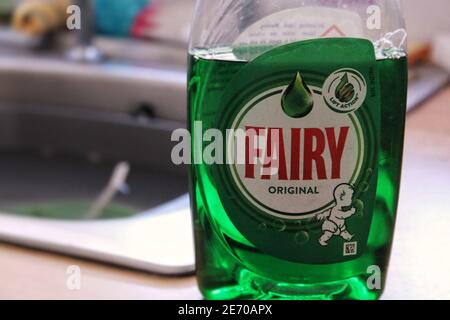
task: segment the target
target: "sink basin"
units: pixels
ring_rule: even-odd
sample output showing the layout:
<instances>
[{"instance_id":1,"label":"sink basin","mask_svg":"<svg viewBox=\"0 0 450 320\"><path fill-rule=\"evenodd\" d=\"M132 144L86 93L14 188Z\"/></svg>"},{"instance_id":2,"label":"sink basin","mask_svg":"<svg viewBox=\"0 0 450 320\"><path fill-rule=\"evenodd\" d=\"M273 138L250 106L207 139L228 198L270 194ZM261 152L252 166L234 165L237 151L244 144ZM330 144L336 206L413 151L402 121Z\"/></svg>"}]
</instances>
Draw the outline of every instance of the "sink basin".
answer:
<instances>
[{"instance_id":1,"label":"sink basin","mask_svg":"<svg viewBox=\"0 0 450 320\"><path fill-rule=\"evenodd\" d=\"M99 65L80 65L44 54L16 54L4 53L0 58L0 184L0 240L93 259L162 274L178 274L192 272L194 268L193 244L187 193L187 168L173 165L170 157L172 146L171 131L185 126L186 113L185 74L184 67L176 64L168 66L158 62L153 65L138 66L111 59ZM126 163L129 172L95 217L90 216L89 212L104 196L118 163Z\"/></svg>"},{"instance_id":2,"label":"sink basin","mask_svg":"<svg viewBox=\"0 0 450 320\"><path fill-rule=\"evenodd\" d=\"M170 137L172 130L181 127L182 123L154 118L150 119L122 114L113 114L104 112L66 108L29 106L0 103L0 236L0 240L97 260L146 271L168 275L188 273L194 271L194 254L187 189L186 168L173 165L170 159L171 146ZM119 214L111 215L111 209L106 209L94 220L87 219L88 209L93 206L107 185L118 162L126 162L129 167L129 174L106 208L120 208Z\"/></svg>"},{"instance_id":3,"label":"sink basin","mask_svg":"<svg viewBox=\"0 0 450 320\"><path fill-rule=\"evenodd\" d=\"M2 151L0 155L0 175L2 179L0 185L0 211L27 216L68 220L89 220L88 214L90 209L106 186L114 169L114 165L109 163L99 163L67 156L63 157L44 155L37 155L32 152ZM152 166L137 164L130 166L130 172L122 187L116 192L115 196L105 209L100 212L96 218L102 220L106 219L123 218L136 215L166 203L187 193L186 179L183 175L159 170Z\"/></svg>"}]
</instances>

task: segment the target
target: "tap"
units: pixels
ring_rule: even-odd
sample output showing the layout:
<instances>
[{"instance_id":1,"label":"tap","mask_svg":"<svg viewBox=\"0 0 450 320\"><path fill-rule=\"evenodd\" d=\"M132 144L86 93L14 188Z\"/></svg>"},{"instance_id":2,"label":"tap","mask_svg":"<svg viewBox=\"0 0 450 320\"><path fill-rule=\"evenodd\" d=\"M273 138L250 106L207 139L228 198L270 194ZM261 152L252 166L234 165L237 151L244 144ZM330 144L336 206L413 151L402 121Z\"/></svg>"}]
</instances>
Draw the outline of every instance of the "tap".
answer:
<instances>
[{"instance_id":1,"label":"tap","mask_svg":"<svg viewBox=\"0 0 450 320\"><path fill-rule=\"evenodd\" d=\"M73 5L77 6L81 15L80 20L81 21L80 28L71 32L77 32L76 43L73 48L69 49L66 55L69 60L78 62L89 63L96 63L101 61L104 57L103 53L96 47L94 42L95 30L95 12L93 2L92 0L73 0Z\"/></svg>"}]
</instances>

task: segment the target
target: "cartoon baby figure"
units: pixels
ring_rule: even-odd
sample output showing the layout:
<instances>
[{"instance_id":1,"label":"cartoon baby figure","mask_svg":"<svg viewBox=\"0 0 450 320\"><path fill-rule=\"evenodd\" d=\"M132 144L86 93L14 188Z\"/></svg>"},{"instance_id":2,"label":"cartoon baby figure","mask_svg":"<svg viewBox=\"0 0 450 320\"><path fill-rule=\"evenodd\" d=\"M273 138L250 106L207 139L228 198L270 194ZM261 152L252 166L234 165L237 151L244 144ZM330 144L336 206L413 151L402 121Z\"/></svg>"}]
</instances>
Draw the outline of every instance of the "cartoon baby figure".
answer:
<instances>
[{"instance_id":1,"label":"cartoon baby figure","mask_svg":"<svg viewBox=\"0 0 450 320\"><path fill-rule=\"evenodd\" d=\"M345 221L356 213L356 209L352 206L354 190L352 186L348 184L341 184L336 187L334 191L335 206L321 214L317 216L318 221L323 221L322 230L323 234L319 240L320 246L327 246L330 239L334 236L339 236L348 242L354 237L349 232L346 227Z\"/></svg>"}]
</instances>

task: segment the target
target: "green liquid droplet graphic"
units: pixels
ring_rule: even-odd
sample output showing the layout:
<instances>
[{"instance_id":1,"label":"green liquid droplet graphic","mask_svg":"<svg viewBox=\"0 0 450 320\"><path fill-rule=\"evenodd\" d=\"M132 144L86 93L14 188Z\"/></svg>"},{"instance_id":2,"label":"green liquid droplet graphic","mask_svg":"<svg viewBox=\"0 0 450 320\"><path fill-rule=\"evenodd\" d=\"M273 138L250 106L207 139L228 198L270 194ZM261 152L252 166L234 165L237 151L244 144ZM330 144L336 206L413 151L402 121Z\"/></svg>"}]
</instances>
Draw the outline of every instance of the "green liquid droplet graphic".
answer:
<instances>
[{"instance_id":1,"label":"green liquid droplet graphic","mask_svg":"<svg viewBox=\"0 0 450 320\"><path fill-rule=\"evenodd\" d=\"M306 116L312 111L314 104L312 93L306 84L303 80L299 72L295 77L283 94L281 103L283 110L289 117L296 118L301 118Z\"/></svg>"},{"instance_id":2,"label":"green liquid droplet graphic","mask_svg":"<svg viewBox=\"0 0 450 320\"><path fill-rule=\"evenodd\" d=\"M335 94L339 101L346 103L350 102L354 97L355 95L355 90L353 85L349 82L347 73L345 73L336 89Z\"/></svg>"}]
</instances>

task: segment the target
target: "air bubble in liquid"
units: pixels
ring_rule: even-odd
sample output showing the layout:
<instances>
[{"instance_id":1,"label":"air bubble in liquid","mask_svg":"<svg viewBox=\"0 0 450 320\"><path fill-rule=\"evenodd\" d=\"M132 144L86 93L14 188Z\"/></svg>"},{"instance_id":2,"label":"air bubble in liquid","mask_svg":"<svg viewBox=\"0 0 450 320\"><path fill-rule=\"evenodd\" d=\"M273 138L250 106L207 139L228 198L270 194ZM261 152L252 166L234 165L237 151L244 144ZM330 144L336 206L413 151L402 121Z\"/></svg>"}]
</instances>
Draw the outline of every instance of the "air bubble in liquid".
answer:
<instances>
[{"instance_id":1,"label":"air bubble in liquid","mask_svg":"<svg viewBox=\"0 0 450 320\"><path fill-rule=\"evenodd\" d=\"M294 239L296 244L300 245L304 245L308 243L310 239L310 238L309 234L305 231L300 231L295 234L295 238Z\"/></svg>"},{"instance_id":2,"label":"air bubble in liquid","mask_svg":"<svg viewBox=\"0 0 450 320\"><path fill-rule=\"evenodd\" d=\"M364 203L360 200L359 199L354 201L353 206L355 207L356 211L356 215L362 217L364 213L364 207L365 209Z\"/></svg>"},{"instance_id":3,"label":"air bubble in liquid","mask_svg":"<svg viewBox=\"0 0 450 320\"><path fill-rule=\"evenodd\" d=\"M258 225L258 229L263 230L267 230L267 225L265 223L261 223Z\"/></svg>"},{"instance_id":4,"label":"air bubble in liquid","mask_svg":"<svg viewBox=\"0 0 450 320\"><path fill-rule=\"evenodd\" d=\"M273 226L275 231L280 232L282 232L286 230L286 225L284 221L280 220L275 220Z\"/></svg>"},{"instance_id":5,"label":"air bubble in liquid","mask_svg":"<svg viewBox=\"0 0 450 320\"><path fill-rule=\"evenodd\" d=\"M365 182L361 183L361 184L360 188L359 188L361 192L367 192L369 189L369 184L368 182Z\"/></svg>"},{"instance_id":6,"label":"air bubble in liquid","mask_svg":"<svg viewBox=\"0 0 450 320\"><path fill-rule=\"evenodd\" d=\"M406 55L404 49L407 37L406 29L399 29L392 32L386 34L380 39L374 43L377 59L398 59Z\"/></svg>"}]
</instances>

